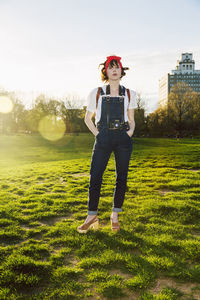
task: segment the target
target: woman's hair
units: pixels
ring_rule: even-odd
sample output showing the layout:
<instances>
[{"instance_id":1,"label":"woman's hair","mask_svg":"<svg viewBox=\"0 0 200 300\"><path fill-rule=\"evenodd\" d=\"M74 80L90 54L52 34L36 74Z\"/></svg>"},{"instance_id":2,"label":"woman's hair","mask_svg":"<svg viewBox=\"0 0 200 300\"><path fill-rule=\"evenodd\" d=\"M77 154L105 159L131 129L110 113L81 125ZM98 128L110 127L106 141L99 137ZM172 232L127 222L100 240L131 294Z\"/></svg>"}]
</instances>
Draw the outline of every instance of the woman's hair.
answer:
<instances>
[{"instance_id":1,"label":"woman's hair","mask_svg":"<svg viewBox=\"0 0 200 300\"><path fill-rule=\"evenodd\" d=\"M105 68L106 61L103 63L99 64L98 69L100 65L103 65L103 68L101 70L101 80L106 83L110 80L109 79L106 73ZM120 66L117 60L116 59L112 59L109 64L112 68L115 65L117 65L119 68ZM123 67L122 65L122 70L120 79L124 76L126 75L125 70L129 70L129 67Z\"/></svg>"}]
</instances>

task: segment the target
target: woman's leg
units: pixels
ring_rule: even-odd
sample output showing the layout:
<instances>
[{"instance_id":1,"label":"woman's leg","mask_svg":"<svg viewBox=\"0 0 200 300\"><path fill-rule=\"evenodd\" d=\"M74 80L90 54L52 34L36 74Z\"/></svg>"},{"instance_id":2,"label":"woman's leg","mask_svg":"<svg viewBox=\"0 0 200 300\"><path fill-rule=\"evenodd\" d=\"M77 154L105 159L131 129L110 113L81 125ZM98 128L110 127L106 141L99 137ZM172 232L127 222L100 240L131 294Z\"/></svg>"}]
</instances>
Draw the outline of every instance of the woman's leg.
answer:
<instances>
[{"instance_id":1,"label":"woman's leg","mask_svg":"<svg viewBox=\"0 0 200 300\"><path fill-rule=\"evenodd\" d=\"M113 205L112 211L115 212L121 212L122 210L122 206L124 201L126 188L127 184L127 179L129 164L133 147L133 142L126 132L121 137L120 142L116 147L114 151L115 158L116 176L116 182L114 194Z\"/></svg>"},{"instance_id":2,"label":"woman's leg","mask_svg":"<svg viewBox=\"0 0 200 300\"><path fill-rule=\"evenodd\" d=\"M95 144L91 161L90 176L89 192L88 209L88 215L93 215L97 214L99 201L101 187L103 174L105 170L109 160L112 150L110 147L103 146L96 141Z\"/></svg>"}]
</instances>

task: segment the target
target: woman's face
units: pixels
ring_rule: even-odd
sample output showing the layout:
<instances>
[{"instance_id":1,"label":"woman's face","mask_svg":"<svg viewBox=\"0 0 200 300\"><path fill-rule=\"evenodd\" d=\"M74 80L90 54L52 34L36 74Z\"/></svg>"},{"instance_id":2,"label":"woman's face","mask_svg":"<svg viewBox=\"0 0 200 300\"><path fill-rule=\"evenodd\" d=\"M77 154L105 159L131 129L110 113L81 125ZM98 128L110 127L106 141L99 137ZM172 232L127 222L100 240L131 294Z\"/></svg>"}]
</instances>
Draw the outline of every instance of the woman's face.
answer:
<instances>
[{"instance_id":1,"label":"woman's face","mask_svg":"<svg viewBox=\"0 0 200 300\"><path fill-rule=\"evenodd\" d=\"M119 80L121 76L121 69L119 65L115 66L117 65L113 65L113 66L112 68L110 64L109 64L107 69L107 73L108 79L113 80Z\"/></svg>"}]
</instances>

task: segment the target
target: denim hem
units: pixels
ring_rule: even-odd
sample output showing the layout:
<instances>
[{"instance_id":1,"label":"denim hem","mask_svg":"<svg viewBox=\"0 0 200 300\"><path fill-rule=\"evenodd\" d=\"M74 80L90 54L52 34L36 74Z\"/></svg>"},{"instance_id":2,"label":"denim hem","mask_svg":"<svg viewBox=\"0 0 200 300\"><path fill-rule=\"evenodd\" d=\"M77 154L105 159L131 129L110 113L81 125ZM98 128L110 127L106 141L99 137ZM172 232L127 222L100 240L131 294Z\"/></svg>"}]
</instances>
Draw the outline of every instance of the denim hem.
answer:
<instances>
[{"instance_id":1,"label":"denim hem","mask_svg":"<svg viewBox=\"0 0 200 300\"><path fill-rule=\"evenodd\" d=\"M122 212L122 208L112 208L112 211L117 212Z\"/></svg>"},{"instance_id":2,"label":"denim hem","mask_svg":"<svg viewBox=\"0 0 200 300\"><path fill-rule=\"evenodd\" d=\"M98 211L89 211L88 209L88 215L96 215Z\"/></svg>"}]
</instances>

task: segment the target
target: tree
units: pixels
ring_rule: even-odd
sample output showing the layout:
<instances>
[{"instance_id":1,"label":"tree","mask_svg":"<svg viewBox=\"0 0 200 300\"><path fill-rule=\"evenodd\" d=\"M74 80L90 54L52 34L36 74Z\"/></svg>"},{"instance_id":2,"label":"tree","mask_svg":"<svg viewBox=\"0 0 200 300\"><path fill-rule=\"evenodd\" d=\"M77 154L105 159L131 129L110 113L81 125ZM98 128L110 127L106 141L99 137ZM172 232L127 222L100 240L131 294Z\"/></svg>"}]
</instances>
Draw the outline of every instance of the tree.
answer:
<instances>
[{"instance_id":1,"label":"tree","mask_svg":"<svg viewBox=\"0 0 200 300\"><path fill-rule=\"evenodd\" d=\"M16 92L9 92L5 90L1 90L0 92L0 96L3 100L1 104L2 106L2 110L6 108L7 106L8 110L7 111L5 110L4 112L0 112L0 125L1 133L5 134L12 133L16 133L23 129L25 120L25 116L24 114L25 108L23 103L17 97L15 93Z\"/></svg>"},{"instance_id":2,"label":"tree","mask_svg":"<svg viewBox=\"0 0 200 300\"><path fill-rule=\"evenodd\" d=\"M61 116L66 126L66 132L80 132L82 127L84 123L83 121L84 117L84 112L81 106L81 104L75 106L74 102L75 103L79 102L80 104L80 99L79 99L75 96L68 96L63 100L61 100L60 112L60 116Z\"/></svg>"},{"instance_id":3,"label":"tree","mask_svg":"<svg viewBox=\"0 0 200 300\"><path fill-rule=\"evenodd\" d=\"M135 123L138 125L135 128L135 134L139 136L140 136L145 133L146 129L145 118L145 103L142 99L141 94L139 91L137 94L136 100L137 108L135 110Z\"/></svg>"},{"instance_id":4,"label":"tree","mask_svg":"<svg viewBox=\"0 0 200 300\"><path fill-rule=\"evenodd\" d=\"M182 134L183 129L185 129L186 125L185 127L186 120L189 115L190 110L192 106L192 89L184 82L179 82L173 86L168 97L168 121L172 123L179 136L183 135Z\"/></svg>"}]
</instances>

